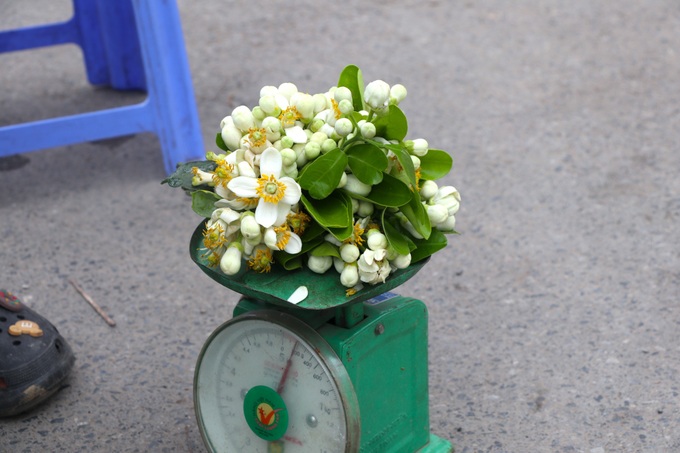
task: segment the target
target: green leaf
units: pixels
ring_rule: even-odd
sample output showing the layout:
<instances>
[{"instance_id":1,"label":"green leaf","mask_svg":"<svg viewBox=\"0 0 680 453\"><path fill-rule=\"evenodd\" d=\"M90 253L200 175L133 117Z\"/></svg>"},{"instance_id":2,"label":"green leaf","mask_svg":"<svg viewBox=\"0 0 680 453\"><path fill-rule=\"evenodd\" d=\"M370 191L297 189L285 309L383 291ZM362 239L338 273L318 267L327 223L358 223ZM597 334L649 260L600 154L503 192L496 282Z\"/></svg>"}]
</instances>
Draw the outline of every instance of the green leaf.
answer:
<instances>
[{"instance_id":1,"label":"green leaf","mask_svg":"<svg viewBox=\"0 0 680 453\"><path fill-rule=\"evenodd\" d=\"M347 163L348 159L344 152L337 148L317 158L312 162L306 165L299 176L298 182L302 189L307 190L312 198L319 200L326 198L332 193L339 183Z\"/></svg>"},{"instance_id":2,"label":"green leaf","mask_svg":"<svg viewBox=\"0 0 680 453\"><path fill-rule=\"evenodd\" d=\"M420 164L421 178L428 180L436 180L448 174L452 167L453 161L452 157L446 151L435 149L429 149L426 155L420 157Z\"/></svg>"},{"instance_id":3,"label":"green leaf","mask_svg":"<svg viewBox=\"0 0 680 453\"><path fill-rule=\"evenodd\" d=\"M391 173L405 183L410 185L414 189L416 185L416 178L414 165L410 155L406 149L400 145L385 145L385 147L394 153L399 163L399 167L394 167Z\"/></svg>"},{"instance_id":4,"label":"green leaf","mask_svg":"<svg viewBox=\"0 0 680 453\"><path fill-rule=\"evenodd\" d=\"M361 71L356 65L349 65L344 68L339 77L338 86L347 88L351 91L354 110L358 112L364 109L363 100L364 85L363 78Z\"/></svg>"},{"instance_id":5,"label":"green leaf","mask_svg":"<svg viewBox=\"0 0 680 453\"><path fill-rule=\"evenodd\" d=\"M303 262L301 257L306 253L325 241L322 236L315 236L311 239L307 237L307 230L303 235L303 241L301 251L296 254L289 254L283 251L274 252L274 261L287 270L294 270L302 267ZM321 231L325 230L320 229Z\"/></svg>"},{"instance_id":6,"label":"green leaf","mask_svg":"<svg viewBox=\"0 0 680 453\"><path fill-rule=\"evenodd\" d=\"M217 167L216 162L204 160L202 161L195 161L178 164L174 173L168 176L168 177L161 181L161 184L167 184L172 188L180 187L188 191L202 190L200 186L192 186L192 179L193 177L192 168L197 167L201 170L208 172L212 171Z\"/></svg>"},{"instance_id":7,"label":"green leaf","mask_svg":"<svg viewBox=\"0 0 680 453\"><path fill-rule=\"evenodd\" d=\"M406 137L408 130L408 123L405 114L395 105L390 105L387 114L377 118L374 122L376 129L376 135L384 138L388 140L394 140L401 141Z\"/></svg>"},{"instance_id":8,"label":"green leaf","mask_svg":"<svg viewBox=\"0 0 680 453\"><path fill-rule=\"evenodd\" d=\"M220 131L216 135L216 145L221 149L228 152L230 151L224 142Z\"/></svg>"},{"instance_id":9,"label":"green leaf","mask_svg":"<svg viewBox=\"0 0 680 453\"><path fill-rule=\"evenodd\" d=\"M387 218L386 213L387 209L383 211L381 221L385 235L389 244L395 251L401 255L406 255L416 248L416 246L411 239L402 233L400 228L395 225L392 220Z\"/></svg>"},{"instance_id":10,"label":"green leaf","mask_svg":"<svg viewBox=\"0 0 680 453\"><path fill-rule=\"evenodd\" d=\"M321 201L309 198L302 194L301 200L306 210L320 226L327 230L331 228L338 228L342 229L353 226L352 206L351 199L346 195L336 191Z\"/></svg>"},{"instance_id":11,"label":"green leaf","mask_svg":"<svg viewBox=\"0 0 680 453\"><path fill-rule=\"evenodd\" d=\"M352 236L353 232L353 223L343 228L328 228L328 231L338 240L342 242L348 239Z\"/></svg>"},{"instance_id":12,"label":"green leaf","mask_svg":"<svg viewBox=\"0 0 680 453\"><path fill-rule=\"evenodd\" d=\"M214 203L221 198L213 192L204 190L196 190L191 193L192 199L192 209L199 215L206 218L210 218L215 208Z\"/></svg>"},{"instance_id":13,"label":"green leaf","mask_svg":"<svg viewBox=\"0 0 680 453\"><path fill-rule=\"evenodd\" d=\"M388 160L384 151L374 145L366 143L362 143L351 147L345 150L348 160L349 167L354 175L363 183L369 185L374 185L380 183L383 178L383 171L388 167Z\"/></svg>"},{"instance_id":14,"label":"green leaf","mask_svg":"<svg viewBox=\"0 0 680 453\"><path fill-rule=\"evenodd\" d=\"M338 248L334 245L326 241L325 241L310 251L311 256L329 256L334 257L341 258Z\"/></svg>"},{"instance_id":15,"label":"green leaf","mask_svg":"<svg viewBox=\"0 0 680 453\"><path fill-rule=\"evenodd\" d=\"M370 202L380 207L398 207L408 203L411 199L413 193L405 183L387 173L384 173L382 182L373 186L370 193L366 196L361 196L354 194L350 195L357 199Z\"/></svg>"},{"instance_id":16,"label":"green leaf","mask_svg":"<svg viewBox=\"0 0 680 453\"><path fill-rule=\"evenodd\" d=\"M417 248L411 252L411 262L412 264L422 260L430 256L436 252L446 247L447 243L447 239L445 235L438 230L434 229L433 228L432 233L428 239L419 239L413 240L417 247Z\"/></svg>"},{"instance_id":17,"label":"green leaf","mask_svg":"<svg viewBox=\"0 0 680 453\"><path fill-rule=\"evenodd\" d=\"M420 199L419 193L414 192L411 200L406 204L400 207L399 209L406 217L418 233L426 239L430 236L432 230L429 218L426 209Z\"/></svg>"}]
</instances>

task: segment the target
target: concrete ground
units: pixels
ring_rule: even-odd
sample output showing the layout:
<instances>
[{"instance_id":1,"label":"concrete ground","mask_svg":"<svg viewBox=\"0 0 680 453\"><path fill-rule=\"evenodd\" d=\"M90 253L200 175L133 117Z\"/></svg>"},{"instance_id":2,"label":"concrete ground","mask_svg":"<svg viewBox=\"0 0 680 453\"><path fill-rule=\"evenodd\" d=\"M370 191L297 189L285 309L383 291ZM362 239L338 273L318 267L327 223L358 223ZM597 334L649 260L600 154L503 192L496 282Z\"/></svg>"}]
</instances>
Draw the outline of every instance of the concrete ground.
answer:
<instances>
[{"instance_id":1,"label":"concrete ground","mask_svg":"<svg viewBox=\"0 0 680 453\"><path fill-rule=\"evenodd\" d=\"M240 104L255 105L260 87L291 81L312 94L332 86L346 63L361 66L366 81L378 79L404 84L410 93L402 105L410 121L409 138L425 137L432 146L452 152L455 170L445 179L463 194L456 238L398 292L425 300L430 310L430 412L432 432L453 442L457 452L680 452L680 177L680 8L676 1L437 1L253 2L180 0L180 9L206 146L210 150L220 119ZM192 384L195 360L208 333L228 318L239 296L208 279L188 258L188 239L199 221L182 192L158 184L164 176L159 143L151 134L33 152L0 161L0 284L24 297L25 302L52 321L75 350L77 361L67 388L31 413L0 421L0 452L199 452L203 447L193 413ZM2 125L138 101L139 95L89 87L77 48L62 47L0 55L0 121ZM0 29L68 18L69 0L0 1ZM73 289L68 280L75 279L118 323L111 329Z\"/></svg>"}]
</instances>

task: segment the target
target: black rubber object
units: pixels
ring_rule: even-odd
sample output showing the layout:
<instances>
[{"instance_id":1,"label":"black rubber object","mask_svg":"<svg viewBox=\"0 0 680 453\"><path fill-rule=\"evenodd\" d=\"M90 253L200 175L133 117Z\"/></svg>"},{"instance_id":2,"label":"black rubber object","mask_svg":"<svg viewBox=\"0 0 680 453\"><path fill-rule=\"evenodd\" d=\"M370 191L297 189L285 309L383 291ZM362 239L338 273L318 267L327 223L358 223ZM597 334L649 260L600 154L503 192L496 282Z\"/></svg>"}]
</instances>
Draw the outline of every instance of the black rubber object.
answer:
<instances>
[{"instance_id":1,"label":"black rubber object","mask_svg":"<svg viewBox=\"0 0 680 453\"><path fill-rule=\"evenodd\" d=\"M18 298L7 291L0 289L0 417L13 416L29 410L43 402L62 387L73 366L75 358L69 345L49 321L24 305ZM16 330L31 324L24 321L30 321L36 324L43 333L38 336L37 332L12 335L10 330L16 334Z\"/></svg>"}]
</instances>

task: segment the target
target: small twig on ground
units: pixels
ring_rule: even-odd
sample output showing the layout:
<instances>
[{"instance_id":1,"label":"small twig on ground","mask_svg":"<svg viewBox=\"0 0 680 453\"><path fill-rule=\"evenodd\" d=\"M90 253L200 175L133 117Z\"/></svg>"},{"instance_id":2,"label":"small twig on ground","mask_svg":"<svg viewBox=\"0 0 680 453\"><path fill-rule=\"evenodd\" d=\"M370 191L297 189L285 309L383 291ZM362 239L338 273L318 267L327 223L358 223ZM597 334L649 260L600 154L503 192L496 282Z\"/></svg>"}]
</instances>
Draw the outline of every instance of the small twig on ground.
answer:
<instances>
[{"instance_id":1,"label":"small twig on ground","mask_svg":"<svg viewBox=\"0 0 680 453\"><path fill-rule=\"evenodd\" d=\"M92 307L106 322L109 326L114 327L116 324L116 322L108 316L96 302L86 293L84 291L74 280L70 279L69 280L70 283L78 292Z\"/></svg>"}]
</instances>

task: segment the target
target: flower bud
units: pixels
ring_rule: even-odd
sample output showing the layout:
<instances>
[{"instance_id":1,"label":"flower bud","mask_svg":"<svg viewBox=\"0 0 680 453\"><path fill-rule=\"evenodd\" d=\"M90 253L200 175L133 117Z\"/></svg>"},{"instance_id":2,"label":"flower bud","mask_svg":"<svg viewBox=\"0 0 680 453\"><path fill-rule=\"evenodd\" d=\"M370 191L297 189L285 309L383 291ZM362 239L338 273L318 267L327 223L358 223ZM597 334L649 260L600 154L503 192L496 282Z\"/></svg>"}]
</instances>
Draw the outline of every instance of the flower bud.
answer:
<instances>
[{"instance_id":1,"label":"flower bud","mask_svg":"<svg viewBox=\"0 0 680 453\"><path fill-rule=\"evenodd\" d=\"M241 267L242 257L242 245L236 242L230 244L228 248L220 260L220 268L224 274L229 275L234 275L239 272Z\"/></svg>"},{"instance_id":2,"label":"flower bud","mask_svg":"<svg viewBox=\"0 0 680 453\"><path fill-rule=\"evenodd\" d=\"M241 105L233 110L231 115L235 125L241 132L246 133L251 128L255 127L255 120L253 115L250 109L246 105Z\"/></svg>"},{"instance_id":3,"label":"flower bud","mask_svg":"<svg viewBox=\"0 0 680 453\"><path fill-rule=\"evenodd\" d=\"M348 243L342 245L339 249L342 260L347 263L351 263L356 262L360 255L360 251L358 247L353 244Z\"/></svg>"},{"instance_id":4,"label":"flower bud","mask_svg":"<svg viewBox=\"0 0 680 453\"><path fill-rule=\"evenodd\" d=\"M231 116L230 115L223 118L220 123L220 130L224 128L224 127L228 125L232 125L233 127L233 120Z\"/></svg>"},{"instance_id":5,"label":"flower bud","mask_svg":"<svg viewBox=\"0 0 680 453\"><path fill-rule=\"evenodd\" d=\"M260 106L255 106L252 110L253 117L254 117L257 122L261 122L267 115L262 109Z\"/></svg>"},{"instance_id":6,"label":"flower bud","mask_svg":"<svg viewBox=\"0 0 680 453\"><path fill-rule=\"evenodd\" d=\"M333 265L335 269L338 273L341 273L344 268L345 264L345 263L341 258L333 257Z\"/></svg>"},{"instance_id":7,"label":"flower bud","mask_svg":"<svg viewBox=\"0 0 680 453\"><path fill-rule=\"evenodd\" d=\"M268 115L274 117L278 116L281 112L281 110L276 103L275 96L271 95L267 95L259 98L259 107Z\"/></svg>"},{"instance_id":8,"label":"flower bud","mask_svg":"<svg viewBox=\"0 0 680 453\"><path fill-rule=\"evenodd\" d=\"M343 188L346 186L347 180L347 175L344 171L341 176L340 182L339 182L337 187L338 189Z\"/></svg>"},{"instance_id":9,"label":"flower bud","mask_svg":"<svg viewBox=\"0 0 680 453\"><path fill-rule=\"evenodd\" d=\"M354 108L351 100L343 99L345 100L340 101L338 105L338 108L343 115L346 115L354 111Z\"/></svg>"},{"instance_id":10,"label":"flower bud","mask_svg":"<svg viewBox=\"0 0 680 453\"><path fill-rule=\"evenodd\" d=\"M399 255L389 262L391 264L398 269L404 269L410 265L411 261L412 258L410 253L406 255Z\"/></svg>"},{"instance_id":11,"label":"flower bud","mask_svg":"<svg viewBox=\"0 0 680 453\"><path fill-rule=\"evenodd\" d=\"M376 134L376 129L375 125L371 122L364 121L364 122L360 124L360 132L363 138L372 139Z\"/></svg>"},{"instance_id":12,"label":"flower bud","mask_svg":"<svg viewBox=\"0 0 680 453\"><path fill-rule=\"evenodd\" d=\"M288 100L290 100L293 94L298 92L297 86L292 83L288 82L284 83L282 83L278 88L278 92Z\"/></svg>"},{"instance_id":13,"label":"flower bud","mask_svg":"<svg viewBox=\"0 0 680 453\"><path fill-rule=\"evenodd\" d=\"M456 219L454 215L449 215L447 219L443 222L437 225L436 224L436 228L442 232L446 233L449 232L449 233L454 231L455 229Z\"/></svg>"},{"instance_id":14,"label":"flower bud","mask_svg":"<svg viewBox=\"0 0 680 453\"><path fill-rule=\"evenodd\" d=\"M292 148L295 143L292 138L287 136L283 136L281 139L281 144L282 148Z\"/></svg>"},{"instance_id":15,"label":"flower bud","mask_svg":"<svg viewBox=\"0 0 680 453\"><path fill-rule=\"evenodd\" d=\"M349 119L345 118L341 118L336 121L335 126L335 130L340 137L346 137L353 129L353 124Z\"/></svg>"},{"instance_id":16,"label":"flower bud","mask_svg":"<svg viewBox=\"0 0 680 453\"><path fill-rule=\"evenodd\" d=\"M314 101L311 95L305 93L301 93L297 92L291 96L291 105L295 106L298 112L304 120L311 120L314 115Z\"/></svg>"},{"instance_id":17,"label":"flower bud","mask_svg":"<svg viewBox=\"0 0 680 453\"><path fill-rule=\"evenodd\" d=\"M278 94L278 88L273 86L264 86L260 91L260 97L269 96L274 96Z\"/></svg>"},{"instance_id":18,"label":"flower bud","mask_svg":"<svg viewBox=\"0 0 680 453\"><path fill-rule=\"evenodd\" d=\"M359 281L359 276L357 266L354 264L350 264L346 263L341 273L340 278L341 284L346 287L350 288L355 286Z\"/></svg>"},{"instance_id":19,"label":"flower bud","mask_svg":"<svg viewBox=\"0 0 680 453\"><path fill-rule=\"evenodd\" d=\"M322 111L327 109L328 107L328 102L326 97L322 94L316 94L312 96L314 103L314 110L315 114L317 114Z\"/></svg>"},{"instance_id":20,"label":"flower bud","mask_svg":"<svg viewBox=\"0 0 680 453\"><path fill-rule=\"evenodd\" d=\"M436 195L432 199L430 203L433 203L443 205L447 210L450 215L456 214L459 209L461 198L459 192L452 186L443 186L439 188Z\"/></svg>"},{"instance_id":21,"label":"flower bud","mask_svg":"<svg viewBox=\"0 0 680 453\"><path fill-rule=\"evenodd\" d=\"M432 205L427 205L427 213L431 223L435 225L439 224L446 220L449 216L447 208L440 204L436 204Z\"/></svg>"},{"instance_id":22,"label":"flower bud","mask_svg":"<svg viewBox=\"0 0 680 453\"><path fill-rule=\"evenodd\" d=\"M321 151L322 153L326 153L335 149L338 147L337 142L332 139L328 138L328 139L324 140L322 144L321 145Z\"/></svg>"},{"instance_id":23,"label":"flower bud","mask_svg":"<svg viewBox=\"0 0 680 453\"><path fill-rule=\"evenodd\" d=\"M388 104L390 93L390 85L381 80L376 80L367 85L364 92L364 98L367 105L376 110L383 110Z\"/></svg>"},{"instance_id":24,"label":"flower bud","mask_svg":"<svg viewBox=\"0 0 680 453\"><path fill-rule=\"evenodd\" d=\"M346 183L344 189L351 193L361 196L367 196L371 192L372 186L364 183L358 180L354 174L348 174Z\"/></svg>"},{"instance_id":25,"label":"flower bud","mask_svg":"<svg viewBox=\"0 0 680 453\"><path fill-rule=\"evenodd\" d=\"M307 262L307 267L314 272L319 274L323 274L333 266L333 260L331 256L319 256L309 255Z\"/></svg>"},{"instance_id":26,"label":"flower bud","mask_svg":"<svg viewBox=\"0 0 680 453\"><path fill-rule=\"evenodd\" d=\"M282 158L282 165L285 167L294 164L297 158L297 154L296 153L293 149L289 148L285 148L281 150L280 149L280 153Z\"/></svg>"},{"instance_id":27,"label":"flower bud","mask_svg":"<svg viewBox=\"0 0 680 453\"><path fill-rule=\"evenodd\" d=\"M229 150L233 151L234 150L239 149L242 136L242 132L238 128L232 124L231 125L227 124L221 131L221 136L223 141Z\"/></svg>"},{"instance_id":28,"label":"flower bud","mask_svg":"<svg viewBox=\"0 0 680 453\"><path fill-rule=\"evenodd\" d=\"M311 141L306 144L304 149L306 158L309 160L312 160L319 156L321 149L320 145L316 142Z\"/></svg>"},{"instance_id":29,"label":"flower bud","mask_svg":"<svg viewBox=\"0 0 680 453\"><path fill-rule=\"evenodd\" d=\"M407 95L407 91L405 87L401 84L396 84L390 87L390 104L398 105Z\"/></svg>"},{"instance_id":30,"label":"flower bud","mask_svg":"<svg viewBox=\"0 0 680 453\"><path fill-rule=\"evenodd\" d=\"M428 142L424 139L416 139L414 140L407 140L405 143L406 148L410 153L415 155L421 157L427 154L428 148Z\"/></svg>"},{"instance_id":31,"label":"flower bud","mask_svg":"<svg viewBox=\"0 0 680 453\"><path fill-rule=\"evenodd\" d=\"M386 237L383 233L376 229L371 229L366 233L367 241L367 245L370 250L376 251L382 249L386 249L388 245Z\"/></svg>"},{"instance_id":32,"label":"flower bud","mask_svg":"<svg viewBox=\"0 0 680 453\"><path fill-rule=\"evenodd\" d=\"M438 187L437 183L435 181L427 180L422 183L420 190L421 199L430 200L437 193Z\"/></svg>"},{"instance_id":33,"label":"flower bud","mask_svg":"<svg viewBox=\"0 0 680 453\"><path fill-rule=\"evenodd\" d=\"M350 89L346 87L338 87L334 90L333 94L334 100L339 104L343 101L347 101L352 102L352 94Z\"/></svg>"},{"instance_id":34,"label":"flower bud","mask_svg":"<svg viewBox=\"0 0 680 453\"><path fill-rule=\"evenodd\" d=\"M359 204L358 208L356 212L358 216L363 217L367 217L371 215L374 211L374 207L373 203L361 200L359 200Z\"/></svg>"},{"instance_id":35,"label":"flower bud","mask_svg":"<svg viewBox=\"0 0 680 453\"><path fill-rule=\"evenodd\" d=\"M254 214L248 212L242 216L240 224L240 230L243 235L247 239L253 239L261 237L261 230L260 226L255 219Z\"/></svg>"},{"instance_id":36,"label":"flower bud","mask_svg":"<svg viewBox=\"0 0 680 453\"><path fill-rule=\"evenodd\" d=\"M410 156L415 170L419 169L421 164L421 163L420 159L416 156L414 155L412 155Z\"/></svg>"}]
</instances>

